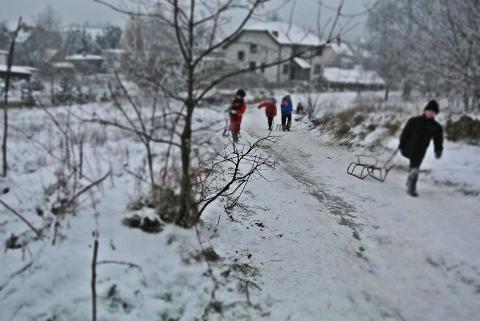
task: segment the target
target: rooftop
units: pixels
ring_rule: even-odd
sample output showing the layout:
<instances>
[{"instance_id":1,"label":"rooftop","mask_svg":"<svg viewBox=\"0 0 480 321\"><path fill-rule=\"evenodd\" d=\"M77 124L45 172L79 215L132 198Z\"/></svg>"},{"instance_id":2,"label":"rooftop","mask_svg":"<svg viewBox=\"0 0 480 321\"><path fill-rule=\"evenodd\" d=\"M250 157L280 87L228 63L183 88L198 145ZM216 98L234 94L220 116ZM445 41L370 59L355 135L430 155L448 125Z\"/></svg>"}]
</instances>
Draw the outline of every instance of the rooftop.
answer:
<instances>
[{"instance_id":1,"label":"rooftop","mask_svg":"<svg viewBox=\"0 0 480 321\"><path fill-rule=\"evenodd\" d=\"M353 56L354 55L352 51L349 46L345 43L339 43L341 44L335 43L330 43L328 46L330 47L339 55Z\"/></svg>"},{"instance_id":2,"label":"rooftop","mask_svg":"<svg viewBox=\"0 0 480 321\"><path fill-rule=\"evenodd\" d=\"M32 67L24 66L12 66L11 68L11 72L16 74L20 74L31 75L36 69ZM0 65L0 72L6 72L7 70L7 65L1 64Z\"/></svg>"},{"instance_id":3,"label":"rooftop","mask_svg":"<svg viewBox=\"0 0 480 321\"><path fill-rule=\"evenodd\" d=\"M294 45L317 46L322 45L324 42L316 35L298 26L282 22L261 22L245 27L244 30L253 31L265 31L269 33L277 42L283 45Z\"/></svg>"},{"instance_id":4,"label":"rooftop","mask_svg":"<svg viewBox=\"0 0 480 321\"><path fill-rule=\"evenodd\" d=\"M66 57L65 59L68 61L86 61L91 60L89 61L96 60L104 60L104 58L103 57L99 55L85 54L78 54L74 55L71 55Z\"/></svg>"},{"instance_id":5,"label":"rooftop","mask_svg":"<svg viewBox=\"0 0 480 321\"><path fill-rule=\"evenodd\" d=\"M374 71L370 70L365 70L360 66L356 66L352 69L345 69L333 67L324 69L323 76L326 80L332 83L359 84L366 85L384 85L385 81Z\"/></svg>"}]
</instances>

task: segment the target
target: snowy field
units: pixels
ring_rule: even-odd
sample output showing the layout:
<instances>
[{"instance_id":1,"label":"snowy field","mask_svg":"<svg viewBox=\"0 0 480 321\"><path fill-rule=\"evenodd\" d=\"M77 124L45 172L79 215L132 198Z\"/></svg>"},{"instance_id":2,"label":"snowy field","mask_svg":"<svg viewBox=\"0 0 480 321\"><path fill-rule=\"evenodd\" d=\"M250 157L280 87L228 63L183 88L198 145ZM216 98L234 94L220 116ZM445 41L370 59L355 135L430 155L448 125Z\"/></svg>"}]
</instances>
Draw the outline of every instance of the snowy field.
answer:
<instances>
[{"instance_id":1,"label":"snowy field","mask_svg":"<svg viewBox=\"0 0 480 321\"><path fill-rule=\"evenodd\" d=\"M384 139L374 151L359 143L349 148L342 146L330 135L295 121L291 133L275 132L282 140L269 151L278 161L277 168L249 184L239 205L228 218L220 202L207 210L199 227L201 245L195 232L166 225L160 233L149 234L122 225L122 219L135 213L155 217L153 209L127 210L127 205L146 192L144 151L135 136L124 131L81 121L94 114L118 118L107 104L49 110L64 125L70 117L73 134L84 136L84 176L74 186L79 189L108 173L112 173L103 183L79 197L77 211L57 218L49 210L71 190L58 188L60 182L71 179L60 161L64 149L58 129L43 110L11 110L10 162L11 170L8 180L0 180L1 200L23 215L39 229L44 228L44 240L35 240L32 232L5 208L0 207L0 238L16 245L0 253L0 320L90 321L91 309L90 281L93 238L97 233L100 245L97 283L99 320L164 321L222 320L323 321L352 320L405 321L476 321L480 312L480 227L479 170L480 148L460 143L447 142L443 159L435 160L430 149L419 182L420 199L412 199L405 194L406 162L400 155L393 160L396 165L385 183L357 179L346 174L346 168L356 153L374 153L386 159L399 142L394 136ZM325 93L315 95L319 104L318 116L351 108L360 100L356 93ZM264 113L251 104L244 118L241 143L268 135ZM196 120L222 118L223 106L216 111L209 109L196 114ZM200 253L211 245L222 259L205 262ZM421 106L410 105L403 112L415 116ZM363 98L377 101L383 94L365 94ZM159 155L155 160L155 170L161 172L162 160ZM292 95L294 103L308 96ZM78 155L77 143L74 149L72 164ZM164 147L156 147L155 154L161 155ZM286 93L277 92L277 101ZM211 134L223 139L220 132Z\"/></svg>"}]
</instances>

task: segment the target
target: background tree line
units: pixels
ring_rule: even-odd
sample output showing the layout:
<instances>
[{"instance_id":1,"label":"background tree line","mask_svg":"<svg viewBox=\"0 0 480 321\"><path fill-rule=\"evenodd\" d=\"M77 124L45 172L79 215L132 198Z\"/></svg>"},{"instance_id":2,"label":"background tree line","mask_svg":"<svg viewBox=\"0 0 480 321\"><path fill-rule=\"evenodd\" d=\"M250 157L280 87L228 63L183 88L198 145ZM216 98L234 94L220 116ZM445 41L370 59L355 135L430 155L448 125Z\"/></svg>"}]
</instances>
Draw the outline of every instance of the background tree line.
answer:
<instances>
[{"instance_id":1,"label":"background tree line","mask_svg":"<svg viewBox=\"0 0 480 321\"><path fill-rule=\"evenodd\" d=\"M480 35L480 1L476 0L457 1L453 0L382 0L369 14L367 25L369 33L368 46L373 54L372 66L383 76L387 83L386 99L390 89L402 89L404 98L409 99L412 88L420 90L423 94L447 97L459 104L467 111L479 107L480 91Z\"/></svg>"}]
</instances>

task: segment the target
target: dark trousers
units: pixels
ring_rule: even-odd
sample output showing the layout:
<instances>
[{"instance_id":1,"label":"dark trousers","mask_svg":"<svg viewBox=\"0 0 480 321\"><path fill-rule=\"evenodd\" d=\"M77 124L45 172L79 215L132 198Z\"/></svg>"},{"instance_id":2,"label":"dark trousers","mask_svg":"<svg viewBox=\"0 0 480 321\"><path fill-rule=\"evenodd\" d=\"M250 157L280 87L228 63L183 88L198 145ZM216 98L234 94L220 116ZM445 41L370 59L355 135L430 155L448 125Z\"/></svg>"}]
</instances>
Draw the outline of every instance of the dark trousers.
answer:
<instances>
[{"instance_id":1,"label":"dark trousers","mask_svg":"<svg viewBox=\"0 0 480 321\"><path fill-rule=\"evenodd\" d=\"M269 130L272 130L273 121L273 117L269 117L267 118L268 120L268 126Z\"/></svg>"},{"instance_id":2,"label":"dark trousers","mask_svg":"<svg viewBox=\"0 0 480 321\"><path fill-rule=\"evenodd\" d=\"M423 158L414 157L410 157L412 158L409 158L410 162L410 169L415 168L420 168L422 161L423 163Z\"/></svg>"},{"instance_id":3,"label":"dark trousers","mask_svg":"<svg viewBox=\"0 0 480 321\"><path fill-rule=\"evenodd\" d=\"M291 121L292 115L290 114L283 114L283 112L281 117L282 119L282 129L285 130L285 129L289 130L291 125Z\"/></svg>"},{"instance_id":4,"label":"dark trousers","mask_svg":"<svg viewBox=\"0 0 480 321\"><path fill-rule=\"evenodd\" d=\"M409 158L410 162L410 166L409 175L407 179L407 193L413 196L418 196L417 189L417 182L419 177L420 171L420 167L423 160L423 157L411 157Z\"/></svg>"}]
</instances>

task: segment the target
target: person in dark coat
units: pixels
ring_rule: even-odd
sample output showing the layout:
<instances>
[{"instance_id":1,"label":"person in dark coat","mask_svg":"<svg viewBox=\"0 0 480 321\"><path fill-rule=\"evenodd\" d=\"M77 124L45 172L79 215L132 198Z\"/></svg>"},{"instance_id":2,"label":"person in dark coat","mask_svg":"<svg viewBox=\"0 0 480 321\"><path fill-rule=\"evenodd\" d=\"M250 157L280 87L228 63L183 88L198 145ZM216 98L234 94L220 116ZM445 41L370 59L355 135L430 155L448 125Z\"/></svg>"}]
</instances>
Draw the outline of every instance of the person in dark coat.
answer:
<instances>
[{"instance_id":1,"label":"person in dark coat","mask_svg":"<svg viewBox=\"0 0 480 321\"><path fill-rule=\"evenodd\" d=\"M443 150L443 131L442 126L434 119L439 112L439 105L435 100L431 100L425 108L423 115L411 118L407 122L401 134L399 149L403 155L410 160L410 169L407 184L407 193L412 196L417 197L418 195L416 188L420 167L425 155L431 140L433 139L435 156L437 159L441 158Z\"/></svg>"},{"instance_id":2,"label":"person in dark coat","mask_svg":"<svg viewBox=\"0 0 480 321\"><path fill-rule=\"evenodd\" d=\"M290 95L286 95L282 100L281 104L281 108L282 129L284 132L285 130L290 131L292 115L293 107L292 101Z\"/></svg>"},{"instance_id":3,"label":"person in dark coat","mask_svg":"<svg viewBox=\"0 0 480 321\"><path fill-rule=\"evenodd\" d=\"M302 103L300 101L297 106L296 112L298 113L296 114L304 115L305 113L305 109Z\"/></svg>"},{"instance_id":4,"label":"person in dark coat","mask_svg":"<svg viewBox=\"0 0 480 321\"><path fill-rule=\"evenodd\" d=\"M277 112L276 103L276 99L272 97L270 100L262 102L258 107L258 109L265 108L265 113L267 118L268 124L268 130L270 131L272 130L273 120L275 116L276 118Z\"/></svg>"},{"instance_id":5,"label":"person in dark coat","mask_svg":"<svg viewBox=\"0 0 480 321\"><path fill-rule=\"evenodd\" d=\"M232 134L233 141L234 143L238 142L238 139L241 127L242 117L246 110L246 103L244 99L246 94L244 90L240 89L236 93L236 97L231 103L228 110L229 114L230 125L230 129Z\"/></svg>"}]
</instances>

